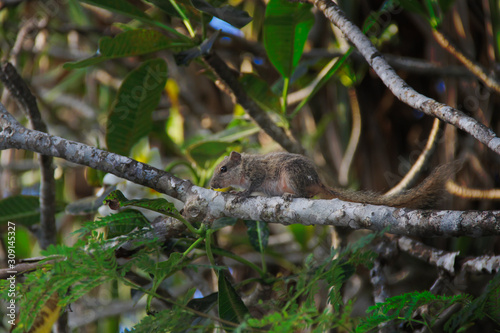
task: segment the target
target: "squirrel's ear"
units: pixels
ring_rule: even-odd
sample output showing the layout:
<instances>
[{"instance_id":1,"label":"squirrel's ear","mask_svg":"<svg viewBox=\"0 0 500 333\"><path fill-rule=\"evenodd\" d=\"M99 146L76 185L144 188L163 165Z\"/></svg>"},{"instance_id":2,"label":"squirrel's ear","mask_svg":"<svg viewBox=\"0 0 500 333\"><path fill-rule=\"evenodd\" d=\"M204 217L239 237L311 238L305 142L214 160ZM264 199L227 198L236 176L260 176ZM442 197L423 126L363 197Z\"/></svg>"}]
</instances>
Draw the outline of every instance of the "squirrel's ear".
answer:
<instances>
[{"instance_id":1,"label":"squirrel's ear","mask_svg":"<svg viewBox=\"0 0 500 333\"><path fill-rule=\"evenodd\" d=\"M232 151L230 154L230 160L237 161L241 160L241 154L235 151Z\"/></svg>"}]
</instances>

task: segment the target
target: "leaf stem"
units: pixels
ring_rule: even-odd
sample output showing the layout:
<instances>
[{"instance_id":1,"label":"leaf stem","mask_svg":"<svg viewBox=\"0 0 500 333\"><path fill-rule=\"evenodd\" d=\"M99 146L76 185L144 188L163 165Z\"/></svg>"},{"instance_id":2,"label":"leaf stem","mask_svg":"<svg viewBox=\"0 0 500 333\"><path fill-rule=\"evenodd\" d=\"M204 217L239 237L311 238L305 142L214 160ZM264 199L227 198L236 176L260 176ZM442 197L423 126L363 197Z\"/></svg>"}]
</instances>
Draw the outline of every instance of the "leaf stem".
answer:
<instances>
[{"instance_id":1,"label":"leaf stem","mask_svg":"<svg viewBox=\"0 0 500 333\"><path fill-rule=\"evenodd\" d=\"M286 114L287 106L287 98L289 86L290 80L290 78L286 77L284 77L284 83L282 95L282 113L285 114Z\"/></svg>"},{"instance_id":2,"label":"leaf stem","mask_svg":"<svg viewBox=\"0 0 500 333\"><path fill-rule=\"evenodd\" d=\"M212 250L211 245L211 240L212 234L215 232L212 230L207 230L205 241L206 249L207 256L211 265L214 267L216 266Z\"/></svg>"},{"instance_id":3,"label":"leaf stem","mask_svg":"<svg viewBox=\"0 0 500 333\"><path fill-rule=\"evenodd\" d=\"M199 243L201 243L204 239L205 238L200 238L198 239L190 245L188 249L183 253L182 258L186 257L193 249L197 247Z\"/></svg>"}]
</instances>

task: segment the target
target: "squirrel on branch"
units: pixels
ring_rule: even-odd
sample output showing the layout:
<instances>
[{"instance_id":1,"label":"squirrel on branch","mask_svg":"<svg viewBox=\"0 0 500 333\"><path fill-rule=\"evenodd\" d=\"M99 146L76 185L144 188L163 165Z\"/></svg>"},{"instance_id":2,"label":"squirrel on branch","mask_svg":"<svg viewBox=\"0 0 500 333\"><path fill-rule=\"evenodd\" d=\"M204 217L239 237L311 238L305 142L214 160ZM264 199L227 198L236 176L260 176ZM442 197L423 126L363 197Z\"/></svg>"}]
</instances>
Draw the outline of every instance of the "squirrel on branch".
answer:
<instances>
[{"instance_id":1,"label":"squirrel on branch","mask_svg":"<svg viewBox=\"0 0 500 333\"><path fill-rule=\"evenodd\" d=\"M399 194L388 196L376 193L364 191L354 191L334 189L324 185L320 178L313 162L309 159L301 155L283 152L278 152L261 155L255 154L243 154L233 151L216 168L210 183L211 189L222 189L230 187L238 187L244 190L236 194L244 199L254 192L260 192L270 196L282 196L288 200L293 197L331 199L337 198L344 201L377 205L382 205L400 208L426 209L435 206L443 194L445 183L452 172L453 167L448 164L440 167L433 171L430 176L417 186L409 190Z\"/></svg>"}]
</instances>

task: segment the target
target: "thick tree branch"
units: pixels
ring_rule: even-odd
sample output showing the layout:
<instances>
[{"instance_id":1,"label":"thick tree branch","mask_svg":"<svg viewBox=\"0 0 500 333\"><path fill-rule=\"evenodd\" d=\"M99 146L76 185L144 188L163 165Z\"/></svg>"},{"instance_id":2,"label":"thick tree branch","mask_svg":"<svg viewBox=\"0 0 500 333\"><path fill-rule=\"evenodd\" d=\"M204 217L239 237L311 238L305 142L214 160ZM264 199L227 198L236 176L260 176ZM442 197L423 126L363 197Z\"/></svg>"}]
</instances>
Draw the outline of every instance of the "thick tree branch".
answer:
<instances>
[{"instance_id":1,"label":"thick tree branch","mask_svg":"<svg viewBox=\"0 0 500 333\"><path fill-rule=\"evenodd\" d=\"M403 102L427 114L440 119L468 133L498 154L500 154L500 140L493 131L473 118L466 115L463 112L449 106L438 102L426 96L419 93L407 84L395 71L387 62L361 30L348 19L336 3L328 0L307 0L314 5L333 23L339 28L358 49L362 54L368 63L394 95Z\"/></svg>"},{"instance_id":2,"label":"thick tree branch","mask_svg":"<svg viewBox=\"0 0 500 333\"><path fill-rule=\"evenodd\" d=\"M348 227L354 229L367 229L397 234L429 237L442 236L463 236L478 237L490 235L500 235L500 211L433 211L402 209L397 208L344 202L337 199L331 200L312 200L300 198L288 201L280 197L254 197L235 203L235 195L217 192L192 185L189 181L179 179L164 171L129 158L37 131L24 128L0 105L0 149L17 148L62 158L74 163L91 167L148 187L176 198L185 202L184 215L194 221L204 221L209 223L218 218L226 216L287 225L297 223L308 225L328 225Z\"/></svg>"},{"instance_id":3,"label":"thick tree branch","mask_svg":"<svg viewBox=\"0 0 500 333\"><path fill-rule=\"evenodd\" d=\"M195 188L199 196L191 196L185 206L185 215L194 220L214 220L221 217L227 216L287 225L295 223L300 223L306 225L329 225L345 227L353 229L366 229L402 235L428 237L456 237L461 236L478 237L500 234L500 211L440 211L399 209L391 207L344 202L338 199L328 200L314 200L299 198L289 202L280 197L256 197L247 199L240 203L234 203L232 195L218 192L214 195L206 193L207 189Z\"/></svg>"}]
</instances>

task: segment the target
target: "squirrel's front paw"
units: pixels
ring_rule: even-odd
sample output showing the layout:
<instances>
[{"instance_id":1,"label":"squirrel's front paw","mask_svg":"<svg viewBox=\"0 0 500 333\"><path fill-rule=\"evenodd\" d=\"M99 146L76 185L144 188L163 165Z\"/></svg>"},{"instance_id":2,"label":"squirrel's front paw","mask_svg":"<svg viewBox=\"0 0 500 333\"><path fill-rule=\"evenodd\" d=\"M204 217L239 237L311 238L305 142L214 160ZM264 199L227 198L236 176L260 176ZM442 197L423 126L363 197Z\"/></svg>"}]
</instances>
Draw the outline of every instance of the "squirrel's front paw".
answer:
<instances>
[{"instance_id":1,"label":"squirrel's front paw","mask_svg":"<svg viewBox=\"0 0 500 333\"><path fill-rule=\"evenodd\" d=\"M235 198L232 201L232 203L236 203L234 204L240 203L245 199L249 197L249 193L248 193L245 191L241 192L239 192L235 194Z\"/></svg>"},{"instance_id":2,"label":"squirrel's front paw","mask_svg":"<svg viewBox=\"0 0 500 333\"><path fill-rule=\"evenodd\" d=\"M282 197L285 201L290 202L295 198L295 195L291 193L283 193Z\"/></svg>"}]
</instances>

